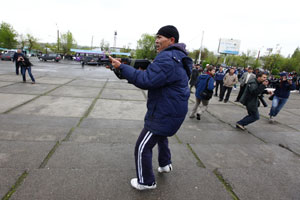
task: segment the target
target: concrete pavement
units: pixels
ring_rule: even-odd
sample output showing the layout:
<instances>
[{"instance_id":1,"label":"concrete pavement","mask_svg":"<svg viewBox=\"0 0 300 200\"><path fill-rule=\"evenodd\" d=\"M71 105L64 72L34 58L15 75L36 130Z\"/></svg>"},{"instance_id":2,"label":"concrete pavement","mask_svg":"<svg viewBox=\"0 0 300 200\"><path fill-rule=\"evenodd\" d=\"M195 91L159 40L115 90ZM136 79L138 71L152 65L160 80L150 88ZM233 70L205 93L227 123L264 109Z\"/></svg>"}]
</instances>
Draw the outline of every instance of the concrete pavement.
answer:
<instances>
[{"instance_id":1,"label":"concrete pavement","mask_svg":"<svg viewBox=\"0 0 300 200\"><path fill-rule=\"evenodd\" d=\"M0 60L0 197L4 199L32 200L63 199L181 199L243 199L247 200L260 199L300 199L300 113L299 94L294 92L274 123L270 124L266 118L270 108L260 108L261 119L247 127L247 131L241 131L235 128L235 122L246 115L246 111L240 104L232 102L238 93L233 91L229 103L218 102L216 96L210 101L208 112L204 113L200 120L187 118L177 134L169 139L174 170L171 174L157 174L157 149L154 150L153 164L158 188L151 191L137 191L131 188L129 181L136 176L133 153L136 140L143 126L143 120L146 109L146 92L116 78L112 72L102 67L86 66L82 69L80 64L66 62L60 63L34 61L32 71L37 84L21 83L21 77L15 75L13 63ZM195 94L191 94L189 109L193 106Z\"/></svg>"}]
</instances>

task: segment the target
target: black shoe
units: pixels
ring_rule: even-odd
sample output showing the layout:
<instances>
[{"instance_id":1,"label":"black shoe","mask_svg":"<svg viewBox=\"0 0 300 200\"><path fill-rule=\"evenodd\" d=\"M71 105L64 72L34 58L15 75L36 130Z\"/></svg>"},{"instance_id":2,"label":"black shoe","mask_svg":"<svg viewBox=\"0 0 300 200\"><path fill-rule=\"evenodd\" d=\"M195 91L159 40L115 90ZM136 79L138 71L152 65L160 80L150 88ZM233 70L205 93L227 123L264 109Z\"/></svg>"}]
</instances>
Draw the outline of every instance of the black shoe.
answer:
<instances>
[{"instance_id":1,"label":"black shoe","mask_svg":"<svg viewBox=\"0 0 300 200\"><path fill-rule=\"evenodd\" d=\"M219 102L224 101L221 99L219 99Z\"/></svg>"},{"instance_id":2,"label":"black shoe","mask_svg":"<svg viewBox=\"0 0 300 200\"><path fill-rule=\"evenodd\" d=\"M197 113L196 115L196 119L199 120L201 119L201 115Z\"/></svg>"},{"instance_id":3,"label":"black shoe","mask_svg":"<svg viewBox=\"0 0 300 200\"><path fill-rule=\"evenodd\" d=\"M239 102L239 100L235 100L234 102Z\"/></svg>"},{"instance_id":4,"label":"black shoe","mask_svg":"<svg viewBox=\"0 0 300 200\"><path fill-rule=\"evenodd\" d=\"M213 95L217 97L218 95L217 94Z\"/></svg>"},{"instance_id":5,"label":"black shoe","mask_svg":"<svg viewBox=\"0 0 300 200\"><path fill-rule=\"evenodd\" d=\"M224 103L227 103L228 101L229 100L224 100Z\"/></svg>"}]
</instances>

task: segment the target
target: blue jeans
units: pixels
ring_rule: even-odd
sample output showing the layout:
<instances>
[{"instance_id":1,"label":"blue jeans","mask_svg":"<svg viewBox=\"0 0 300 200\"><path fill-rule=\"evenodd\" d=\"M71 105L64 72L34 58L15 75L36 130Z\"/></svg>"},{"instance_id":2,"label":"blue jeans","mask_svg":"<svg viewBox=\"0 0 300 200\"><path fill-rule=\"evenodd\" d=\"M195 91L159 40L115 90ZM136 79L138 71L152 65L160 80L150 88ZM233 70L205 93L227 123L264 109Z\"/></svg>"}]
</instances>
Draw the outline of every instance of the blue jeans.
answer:
<instances>
[{"instance_id":1,"label":"blue jeans","mask_svg":"<svg viewBox=\"0 0 300 200\"><path fill-rule=\"evenodd\" d=\"M274 96L272 102L272 106L269 114L270 116L274 116L274 117L278 114L285 104L287 102L288 98L283 98L276 96Z\"/></svg>"},{"instance_id":2,"label":"blue jeans","mask_svg":"<svg viewBox=\"0 0 300 200\"><path fill-rule=\"evenodd\" d=\"M245 126L258 120L259 120L260 116L259 117L259 112L257 108L256 109L250 108L247 107L248 115L244 117L244 118L237 122L239 124L243 126Z\"/></svg>"},{"instance_id":3,"label":"blue jeans","mask_svg":"<svg viewBox=\"0 0 300 200\"><path fill-rule=\"evenodd\" d=\"M33 83L34 81L35 83L35 80L31 72L31 67L26 67L22 66L21 69L21 71L24 83L26 80L26 70L27 70L30 77Z\"/></svg>"},{"instance_id":4,"label":"blue jeans","mask_svg":"<svg viewBox=\"0 0 300 200\"><path fill-rule=\"evenodd\" d=\"M155 178L153 173L152 164L152 150L155 145L158 144L158 158L159 166L162 167L167 166L165 165L171 164L171 153L168 146L168 138L164 136L156 135L149 131L144 128L141 132L139 137L136 143L135 150L135 156L136 172L138 180L138 183L145 185L151 185L155 182Z\"/></svg>"}]
</instances>

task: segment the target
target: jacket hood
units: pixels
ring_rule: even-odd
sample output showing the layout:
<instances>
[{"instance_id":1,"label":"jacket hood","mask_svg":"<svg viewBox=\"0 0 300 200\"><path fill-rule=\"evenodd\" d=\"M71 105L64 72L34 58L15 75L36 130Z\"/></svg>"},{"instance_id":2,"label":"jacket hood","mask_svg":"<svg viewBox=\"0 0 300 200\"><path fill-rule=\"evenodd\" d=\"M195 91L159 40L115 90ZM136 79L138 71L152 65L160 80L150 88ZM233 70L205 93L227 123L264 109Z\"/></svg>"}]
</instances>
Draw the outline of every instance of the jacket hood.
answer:
<instances>
[{"instance_id":1,"label":"jacket hood","mask_svg":"<svg viewBox=\"0 0 300 200\"><path fill-rule=\"evenodd\" d=\"M187 55L188 55L188 53L186 49L186 45L183 43L176 43L166 48L165 50L177 49L183 52Z\"/></svg>"}]
</instances>

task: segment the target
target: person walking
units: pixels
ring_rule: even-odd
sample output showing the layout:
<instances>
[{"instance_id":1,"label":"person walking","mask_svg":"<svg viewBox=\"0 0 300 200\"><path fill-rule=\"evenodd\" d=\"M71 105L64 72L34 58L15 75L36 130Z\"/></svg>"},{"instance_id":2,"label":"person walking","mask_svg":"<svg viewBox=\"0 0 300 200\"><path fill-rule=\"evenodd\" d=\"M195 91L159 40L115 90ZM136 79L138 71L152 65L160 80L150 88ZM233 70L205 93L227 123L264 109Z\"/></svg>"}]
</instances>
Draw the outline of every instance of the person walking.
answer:
<instances>
[{"instance_id":1,"label":"person walking","mask_svg":"<svg viewBox=\"0 0 300 200\"><path fill-rule=\"evenodd\" d=\"M288 79L288 76L286 72L282 72L281 74L280 72L280 78L279 82L276 83L275 88L274 94L272 98L272 106L270 110L269 117L270 124L274 122L274 117L277 116L277 115L286 103L287 102L290 95L290 91L296 89L295 83L293 83L292 79Z\"/></svg>"},{"instance_id":2,"label":"person walking","mask_svg":"<svg viewBox=\"0 0 300 200\"><path fill-rule=\"evenodd\" d=\"M215 96L218 96L218 91L220 85L220 93L221 93L223 85L223 81L225 74L225 73L222 66L220 66L218 71L215 74L215 80L216 84L215 91Z\"/></svg>"},{"instance_id":3,"label":"person walking","mask_svg":"<svg viewBox=\"0 0 300 200\"><path fill-rule=\"evenodd\" d=\"M220 94L219 101L223 101L224 96L226 91L227 91L226 96L224 100L224 103L227 103L230 97L231 92L233 87L238 81L237 74L236 76L234 68L230 68L229 71L230 72L225 74L223 81L223 86Z\"/></svg>"},{"instance_id":4,"label":"person walking","mask_svg":"<svg viewBox=\"0 0 300 200\"><path fill-rule=\"evenodd\" d=\"M201 65L197 64L195 65L194 66L192 70L191 75L191 76L189 84L190 84L190 92L193 93L192 90L192 88L196 85L197 79L199 75L199 70L200 66Z\"/></svg>"},{"instance_id":5,"label":"person walking","mask_svg":"<svg viewBox=\"0 0 300 200\"><path fill-rule=\"evenodd\" d=\"M17 60L18 65L21 66L21 72L24 84L26 81L26 70L27 70L30 77L32 81L32 84L35 84L35 80L31 72L31 68L32 64L26 56L22 57L24 56L19 56Z\"/></svg>"},{"instance_id":6,"label":"person walking","mask_svg":"<svg viewBox=\"0 0 300 200\"><path fill-rule=\"evenodd\" d=\"M197 121L201 119L201 114L205 111L206 111L208 107L209 99L205 99L201 93L206 89L212 92L210 93L213 94L214 85L214 81L213 77L215 73L215 70L213 66L208 66L206 74L199 75L196 86L196 91L195 95L196 97L196 101L191 113L189 117L191 118L195 118L195 113L197 117ZM197 110L201 102L202 102L203 107L200 108L200 112L198 113L197 114Z\"/></svg>"},{"instance_id":7,"label":"person walking","mask_svg":"<svg viewBox=\"0 0 300 200\"><path fill-rule=\"evenodd\" d=\"M259 113L258 108L259 104L259 100L258 96L262 94L267 92L265 89L268 84L267 75L262 72L259 72L256 76L256 78L249 81L241 98L240 97L240 101L244 106L245 104L248 113L249 114L236 123L236 127L240 129L245 130L245 126L258 120L259 118Z\"/></svg>"},{"instance_id":8,"label":"person walking","mask_svg":"<svg viewBox=\"0 0 300 200\"><path fill-rule=\"evenodd\" d=\"M130 83L139 88L148 90L147 109L144 126L136 143L135 150L136 178L131 179L131 186L138 190L156 189L156 184L152 166L152 150L157 143L158 145L158 161L159 165L158 170L159 173L166 173L173 170L171 159L171 153L168 144L168 137L173 135L177 132L184 120L188 110L188 100L190 95L189 80L193 64L192 59L187 56L188 54L183 43L178 43L179 39L179 33L176 27L169 25L159 28L156 35L155 46L158 53L153 62L148 66L146 70L138 70L126 64L121 64L119 60L109 57L114 68L119 69L123 77Z\"/></svg>"},{"instance_id":9,"label":"person walking","mask_svg":"<svg viewBox=\"0 0 300 200\"><path fill-rule=\"evenodd\" d=\"M20 72L19 68L20 68L18 60L19 57L25 57L24 54L23 54L21 49L17 49L17 51L18 52L14 53L13 58L13 62L15 62L16 74L17 75L19 75L19 70Z\"/></svg>"},{"instance_id":10,"label":"person walking","mask_svg":"<svg viewBox=\"0 0 300 200\"><path fill-rule=\"evenodd\" d=\"M255 74L253 74L253 69L252 67L248 67L248 71L244 73L243 74L241 78L240 79L240 89L237 97L235 101L235 102L239 102L240 99L244 91L246 84L251 80L255 78L256 78Z\"/></svg>"}]
</instances>

